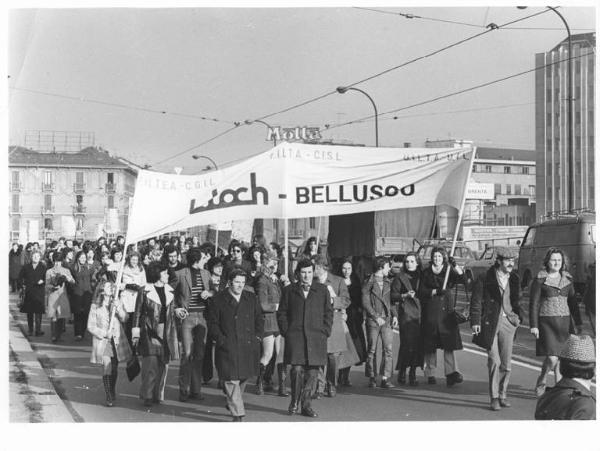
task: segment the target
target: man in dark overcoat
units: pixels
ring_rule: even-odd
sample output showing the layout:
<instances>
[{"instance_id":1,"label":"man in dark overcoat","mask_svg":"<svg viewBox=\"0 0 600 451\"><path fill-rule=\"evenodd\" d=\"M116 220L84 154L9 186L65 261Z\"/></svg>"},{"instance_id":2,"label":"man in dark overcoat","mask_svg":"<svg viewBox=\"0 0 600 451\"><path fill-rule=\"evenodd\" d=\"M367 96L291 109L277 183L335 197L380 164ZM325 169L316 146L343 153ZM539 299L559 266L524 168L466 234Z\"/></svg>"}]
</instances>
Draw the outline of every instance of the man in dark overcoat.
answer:
<instances>
[{"instance_id":1,"label":"man in dark overcoat","mask_svg":"<svg viewBox=\"0 0 600 451\"><path fill-rule=\"evenodd\" d=\"M497 259L494 265L485 273L479 276L474 286L470 307L470 314L473 337L473 342L487 351L488 355L488 366L490 405L490 410L497 411L504 407L511 407L507 397L514 337L521 320L521 312L519 304L521 296L519 276L513 271L515 263L516 252L508 248L501 247L497 249Z\"/></svg>"},{"instance_id":2,"label":"man in dark overcoat","mask_svg":"<svg viewBox=\"0 0 600 451\"><path fill-rule=\"evenodd\" d=\"M284 363L292 365L291 370L291 377L292 399L287 412L291 415L297 413L300 403L302 416L317 417L317 413L311 408L311 398L316 387L316 383L319 367L327 365L327 340L331 333L333 320L333 311L330 294L326 286L313 279L313 264L309 259L300 260L296 268L296 279L299 281L284 288L281 302L277 312L278 325L281 333L285 338Z\"/></svg>"},{"instance_id":3,"label":"man in dark overcoat","mask_svg":"<svg viewBox=\"0 0 600 451\"><path fill-rule=\"evenodd\" d=\"M208 329L209 337L216 342L215 355L216 365L220 378L224 383L224 390L227 401L227 407L233 417L233 421L241 421L245 414L242 396L248 380L258 374L258 370L260 355L260 345L263 333L264 321L260 304L255 294L244 289L247 275L244 270L235 268L228 274L229 288L217 294L208 311Z\"/></svg>"}]
</instances>

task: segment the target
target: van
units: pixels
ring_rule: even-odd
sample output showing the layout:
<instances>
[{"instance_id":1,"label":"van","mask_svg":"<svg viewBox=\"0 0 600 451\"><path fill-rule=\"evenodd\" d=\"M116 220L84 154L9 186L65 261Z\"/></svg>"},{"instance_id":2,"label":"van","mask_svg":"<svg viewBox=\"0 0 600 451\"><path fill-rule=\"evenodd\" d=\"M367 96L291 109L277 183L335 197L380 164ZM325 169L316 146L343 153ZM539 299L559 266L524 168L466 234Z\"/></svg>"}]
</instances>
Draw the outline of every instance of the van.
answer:
<instances>
[{"instance_id":1,"label":"van","mask_svg":"<svg viewBox=\"0 0 600 451\"><path fill-rule=\"evenodd\" d=\"M574 286L577 293L581 296L585 289L585 284L590 272L590 265L595 262L595 216L591 214L583 214L577 216L558 218L534 224L528 228L519 251L519 261L518 270L522 283L523 288L527 287L543 266L543 260L548 250L552 247L558 247L564 252L567 258L567 268L574 278Z\"/></svg>"}]
</instances>

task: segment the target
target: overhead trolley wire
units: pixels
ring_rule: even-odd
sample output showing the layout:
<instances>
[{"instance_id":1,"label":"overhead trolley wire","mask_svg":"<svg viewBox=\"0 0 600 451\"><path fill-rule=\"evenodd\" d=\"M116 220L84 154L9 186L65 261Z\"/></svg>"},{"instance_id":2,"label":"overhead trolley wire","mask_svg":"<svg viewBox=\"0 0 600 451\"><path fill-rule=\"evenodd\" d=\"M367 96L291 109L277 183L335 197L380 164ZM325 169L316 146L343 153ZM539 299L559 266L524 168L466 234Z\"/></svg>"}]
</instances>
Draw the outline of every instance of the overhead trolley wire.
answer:
<instances>
[{"instance_id":1,"label":"overhead trolley wire","mask_svg":"<svg viewBox=\"0 0 600 451\"><path fill-rule=\"evenodd\" d=\"M493 28L489 28L483 31L427 54L413 59L370 76L361 80L345 85L347 87L352 87L362 83L366 82L423 59L425 59L479 37L500 28L503 28L518 22L549 12L550 10L546 9L511 21ZM260 117L254 120L263 120L271 117L280 114L296 109L337 93L335 89L324 94L272 113Z\"/></svg>"},{"instance_id":2,"label":"overhead trolley wire","mask_svg":"<svg viewBox=\"0 0 600 451\"><path fill-rule=\"evenodd\" d=\"M514 78L567 61L570 59L582 58L593 53L591 52L563 59L524 71L507 76L474 86L457 91L403 107L383 112L378 114L378 117L384 115L398 112L431 103L451 97L482 88ZM329 130L349 125L366 121L375 117L375 115L370 115L358 119L330 126Z\"/></svg>"},{"instance_id":3,"label":"overhead trolley wire","mask_svg":"<svg viewBox=\"0 0 600 451\"><path fill-rule=\"evenodd\" d=\"M153 109L145 107L134 106L130 105L87 98L82 96L80 97L60 94L25 88L14 87L10 87L11 90L27 92L42 95L78 101L86 103L91 103L131 110L157 114L176 116L202 120L207 121L234 124L234 122L205 116L185 113L173 112L165 110Z\"/></svg>"}]
</instances>

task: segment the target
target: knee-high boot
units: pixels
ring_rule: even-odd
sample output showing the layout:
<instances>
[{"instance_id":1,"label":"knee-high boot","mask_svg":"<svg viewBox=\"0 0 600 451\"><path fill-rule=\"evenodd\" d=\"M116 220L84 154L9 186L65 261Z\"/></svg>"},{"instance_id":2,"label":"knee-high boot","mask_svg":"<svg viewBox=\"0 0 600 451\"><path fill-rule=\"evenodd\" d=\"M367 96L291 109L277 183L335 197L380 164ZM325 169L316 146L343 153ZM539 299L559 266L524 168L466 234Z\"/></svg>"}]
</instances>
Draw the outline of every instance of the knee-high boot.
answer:
<instances>
[{"instance_id":1,"label":"knee-high boot","mask_svg":"<svg viewBox=\"0 0 600 451\"><path fill-rule=\"evenodd\" d=\"M286 397L290 395L289 394L286 388L285 384L287 373L286 369L286 365L282 363L277 364L277 365L279 384L278 391L278 395L282 397Z\"/></svg>"},{"instance_id":2,"label":"knee-high boot","mask_svg":"<svg viewBox=\"0 0 600 451\"><path fill-rule=\"evenodd\" d=\"M112 407L113 405L113 398L111 392L111 375L103 375L103 383L105 391L106 399L106 406L108 407Z\"/></svg>"},{"instance_id":3,"label":"knee-high boot","mask_svg":"<svg viewBox=\"0 0 600 451\"><path fill-rule=\"evenodd\" d=\"M35 334L36 336L40 336L44 334L42 330L41 331L42 315L41 313L36 313L34 314Z\"/></svg>"},{"instance_id":4,"label":"knee-high boot","mask_svg":"<svg viewBox=\"0 0 600 451\"><path fill-rule=\"evenodd\" d=\"M51 320L51 340L52 342L56 342L57 340L57 322Z\"/></svg>"},{"instance_id":5,"label":"knee-high boot","mask_svg":"<svg viewBox=\"0 0 600 451\"><path fill-rule=\"evenodd\" d=\"M291 415L298 413L301 394L302 394L303 378L304 377L302 369L292 369L290 372L291 396L291 401L287 412Z\"/></svg>"},{"instance_id":6,"label":"knee-high boot","mask_svg":"<svg viewBox=\"0 0 600 451\"><path fill-rule=\"evenodd\" d=\"M259 374L257 380L256 394L259 395L263 395L264 393L264 385L265 367L266 366L261 363L259 365Z\"/></svg>"},{"instance_id":7,"label":"knee-high boot","mask_svg":"<svg viewBox=\"0 0 600 451\"><path fill-rule=\"evenodd\" d=\"M114 363L113 362L111 369L111 373L110 388L112 399L115 400L116 398L116 387L118 375L118 366Z\"/></svg>"}]
</instances>

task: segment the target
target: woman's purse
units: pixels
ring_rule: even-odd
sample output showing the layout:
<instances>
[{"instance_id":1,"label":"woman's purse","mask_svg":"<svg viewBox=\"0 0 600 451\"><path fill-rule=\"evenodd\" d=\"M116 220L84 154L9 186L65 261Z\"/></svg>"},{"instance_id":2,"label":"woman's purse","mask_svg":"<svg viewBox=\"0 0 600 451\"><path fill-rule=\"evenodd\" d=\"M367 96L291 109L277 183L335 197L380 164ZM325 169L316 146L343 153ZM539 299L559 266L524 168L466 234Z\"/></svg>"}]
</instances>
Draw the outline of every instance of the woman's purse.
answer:
<instances>
[{"instance_id":1,"label":"woman's purse","mask_svg":"<svg viewBox=\"0 0 600 451\"><path fill-rule=\"evenodd\" d=\"M126 367L126 371L128 379L131 382L138 376L141 371L139 360L137 354L137 345L133 347L133 352L132 356L127 363Z\"/></svg>"}]
</instances>

